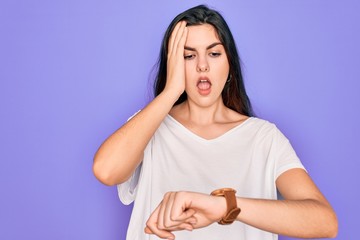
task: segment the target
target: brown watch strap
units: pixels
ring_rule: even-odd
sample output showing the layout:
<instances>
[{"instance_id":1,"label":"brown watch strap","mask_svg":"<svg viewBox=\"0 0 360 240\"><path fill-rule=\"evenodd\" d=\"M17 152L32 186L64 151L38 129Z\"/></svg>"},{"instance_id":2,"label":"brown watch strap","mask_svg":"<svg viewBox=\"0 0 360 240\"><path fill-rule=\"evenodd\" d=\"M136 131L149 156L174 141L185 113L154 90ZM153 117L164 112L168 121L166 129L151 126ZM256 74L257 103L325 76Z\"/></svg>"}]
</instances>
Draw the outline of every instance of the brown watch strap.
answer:
<instances>
[{"instance_id":1,"label":"brown watch strap","mask_svg":"<svg viewBox=\"0 0 360 240\"><path fill-rule=\"evenodd\" d=\"M230 224L234 222L241 211L241 209L237 207L237 203L235 194L236 192L234 189L230 188L221 188L223 189L218 189L212 192L211 195L214 196L221 196L225 197L227 206L227 211L225 215L218 223L222 225L225 225Z\"/></svg>"}]
</instances>

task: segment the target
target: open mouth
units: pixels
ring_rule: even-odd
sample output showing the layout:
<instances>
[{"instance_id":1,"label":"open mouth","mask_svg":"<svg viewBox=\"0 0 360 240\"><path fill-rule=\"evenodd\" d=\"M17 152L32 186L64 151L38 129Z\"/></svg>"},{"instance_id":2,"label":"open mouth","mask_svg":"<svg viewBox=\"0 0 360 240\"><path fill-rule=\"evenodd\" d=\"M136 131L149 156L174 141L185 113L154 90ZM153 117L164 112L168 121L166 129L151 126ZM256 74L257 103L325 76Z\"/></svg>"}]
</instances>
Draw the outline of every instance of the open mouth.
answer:
<instances>
[{"instance_id":1,"label":"open mouth","mask_svg":"<svg viewBox=\"0 0 360 240\"><path fill-rule=\"evenodd\" d=\"M200 90L207 90L211 88L211 82L206 78L202 78L198 81L197 86L199 89Z\"/></svg>"},{"instance_id":2,"label":"open mouth","mask_svg":"<svg viewBox=\"0 0 360 240\"><path fill-rule=\"evenodd\" d=\"M211 91L211 87L212 85L210 80L206 77L200 77L198 83L197 82L198 91L200 94L201 95L208 95Z\"/></svg>"}]
</instances>

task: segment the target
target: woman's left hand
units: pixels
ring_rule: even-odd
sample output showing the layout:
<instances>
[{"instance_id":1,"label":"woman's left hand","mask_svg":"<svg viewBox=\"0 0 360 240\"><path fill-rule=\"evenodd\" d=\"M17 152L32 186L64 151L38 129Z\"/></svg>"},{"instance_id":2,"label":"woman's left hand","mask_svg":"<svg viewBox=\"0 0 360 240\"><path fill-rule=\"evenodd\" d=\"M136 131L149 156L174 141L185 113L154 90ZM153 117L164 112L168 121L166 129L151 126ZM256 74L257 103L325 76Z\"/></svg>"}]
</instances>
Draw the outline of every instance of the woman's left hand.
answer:
<instances>
[{"instance_id":1,"label":"woman's left hand","mask_svg":"<svg viewBox=\"0 0 360 240\"><path fill-rule=\"evenodd\" d=\"M150 216L147 222L145 232L149 234L154 234L161 238L168 239L174 239L175 237L172 231L187 230L191 231L193 229L205 227L220 220L224 215L226 211L226 200L222 197L211 196L206 194L191 192L167 192L164 196L163 200Z\"/></svg>"}]
</instances>

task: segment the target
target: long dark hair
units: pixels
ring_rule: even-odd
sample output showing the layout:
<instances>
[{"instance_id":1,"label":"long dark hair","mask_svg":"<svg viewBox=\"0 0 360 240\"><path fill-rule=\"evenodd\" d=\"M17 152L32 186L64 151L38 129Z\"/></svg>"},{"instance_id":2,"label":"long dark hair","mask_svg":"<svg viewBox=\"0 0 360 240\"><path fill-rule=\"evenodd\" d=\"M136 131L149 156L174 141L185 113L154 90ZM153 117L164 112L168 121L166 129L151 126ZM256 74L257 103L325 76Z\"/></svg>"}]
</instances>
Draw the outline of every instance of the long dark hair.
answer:
<instances>
[{"instance_id":1,"label":"long dark hair","mask_svg":"<svg viewBox=\"0 0 360 240\"><path fill-rule=\"evenodd\" d=\"M158 63L158 70L154 85L154 96L159 95L165 87L166 82L167 70L168 40L176 24L181 21L186 21L188 26L207 24L212 25L215 29L219 38L225 49L230 67L229 73L230 81L226 83L222 93L223 103L229 108L247 116L253 116L253 112L250 101L246 93L240 66L240 61L236 45L231 32L226 22L219 12L211 9L204 5L200 5L189 9L175 17L167 29L163 38ZM184 92L174 105L184 102L187 98L186 92Z\"/></svg>"}]
</instances>

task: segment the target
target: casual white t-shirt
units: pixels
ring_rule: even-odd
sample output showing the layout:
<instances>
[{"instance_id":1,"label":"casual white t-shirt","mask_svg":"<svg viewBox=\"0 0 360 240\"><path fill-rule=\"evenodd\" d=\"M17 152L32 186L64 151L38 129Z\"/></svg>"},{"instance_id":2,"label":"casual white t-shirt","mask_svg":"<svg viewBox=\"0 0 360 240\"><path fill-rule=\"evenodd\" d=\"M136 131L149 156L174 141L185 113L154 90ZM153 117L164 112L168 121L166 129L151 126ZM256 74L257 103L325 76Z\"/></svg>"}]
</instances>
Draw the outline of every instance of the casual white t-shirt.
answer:
<instances>
[{"instance_id":1,"label":"casual white t-shirt","mask_svg":"<svg viewBox=\"0 0 360 240\"><path fill-rule=\"evenodd\" d=\"M208 194L216 189L227 187L236 189L236 195L242 197L268 199L277 199L277 192L275 181L280 174L292 168L304 168L288 140L278 129L275 125L259 118L251 117L241 124L233 128L215 139L207 140L193 133L168 114L146 147L143 160L130 179L124 183L118 185L119 197L124 204L129 204L135 200L132 214L127 233L127 240L156 240L161 239L153 235L148 235L143 232L148 218L158 205L166 192L184 190L204 193ZM233 224L224 226L214 223L207 227L190 231L174 231L177 240L225 240L277 240L277 235L257 229L236 220Z\"/></svg>"}]
</instances>

